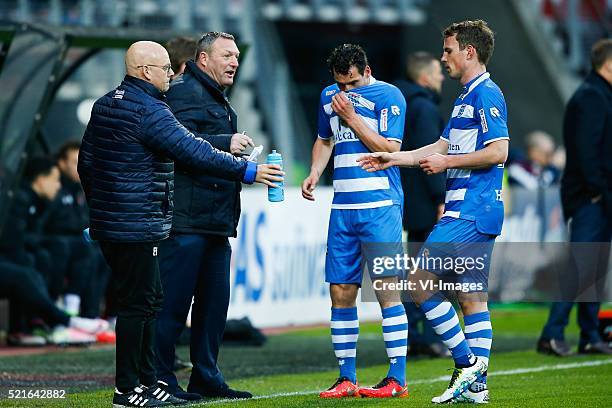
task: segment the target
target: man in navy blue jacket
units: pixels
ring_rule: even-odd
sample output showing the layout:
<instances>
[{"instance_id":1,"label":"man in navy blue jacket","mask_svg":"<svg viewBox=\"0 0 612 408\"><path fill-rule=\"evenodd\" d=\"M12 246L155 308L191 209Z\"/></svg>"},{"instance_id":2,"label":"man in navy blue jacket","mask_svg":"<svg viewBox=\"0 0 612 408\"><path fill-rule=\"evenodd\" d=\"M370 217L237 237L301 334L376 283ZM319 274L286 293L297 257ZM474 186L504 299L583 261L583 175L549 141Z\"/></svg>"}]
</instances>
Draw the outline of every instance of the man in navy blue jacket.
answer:
<instances>
[{"instance_id":1,"label":"man in navy blue jacket","mask_svg":"<svg viewBox=\"0 0 612 408\"><path fill-rule=\"evenodd\" d=\"M127 75L118 87L96 101L84 136L80 153L78 170L90 210L90 233L92 238L99 241L105 258L112 270L117 292L118 314L116 328L117 339L116 362L116 389L113 401L114 407L135 406L162 406L169 402L182 402L168 393L163 383L157 383L154 365L155 318L163 299L158 263L159 243L169 236L172 223L174 184L174 160L231 179L251 183L255 181L269 185L281 180L282 173L278 166L256 165L215 149L206 141L190 132L177 121L163 100L163 92L168 90L172 70L167 51L157 43L141 41L133 44L125 55Z\"/></svg>"},{"instance_id":2,"label":"man in navy blue jacket","mask_svg":"<svg viewBox=\"0 0 612 408\"><path fill-rule=\"evenodd\" d=\"M241 183L225 179L211 172L203 172L189 164L177 163L175 178L175 205L171 237L162 244L163 253L160 259L160 272L165 299L158 320L156 337L157 355L156 367L159 379L169 384L169 389L181 398L194 399L199 396L229 398L251 398L251 393L232 389L227 385L217 362L226 322L230 293L230 272L231 250L228 237L235 237L240 214L240 199ZM196 61L187 61L184 73L172 81L166 100L175 117L188 129L211 143L217 149L237 155L254 142L246 135L238 132L237 117L226 96L225 90L231 86L238 68L239 50L231 34L219 32L208 32L200 39L193 51ZM193 297L190 355L193 366L186 394L181 390L173 371L175 358L174 345L184 326Z\"/></svg>"},{"instance_id":3,"label":"man in navy blue jacket","mask_svg":"<svg viewBox=\"0 0 612 408\"><path fill-rule=\"evenodd\" d=\"M594 285L598 291L604 287L612 234L612 116L612 39L603 39L594 44L591 54L592 71L568 102L564 117L563 133L567 156L567 163L561 182L561 196L564 214L569 223L570 240L573 244L573 262L576 268L574 278L562 280L566 290L562 295L564 301L552 303L549 317L537 346L539 352L565 356L571 353L563 335L576 295L582 295L582 300L577 305L577 318L581 331L578 349L579 353L592 353L612 355L612 349L602 339L598 331L598 313L602 296L584 296L584 288ZM588 248L588 254L582 248Z\"/></svg>"},{"instance_id":4,"label":"man in navy blue jacket","mask_svg":"<svg viewBox=\"0 0 612 408\"><path fill-rule=\"evenodd\" d=\"M438 108L444 77L439 60L431 54L423 51L413 53L408 56L406 69L408 79L397 81L396 85L405 97L407 102L404 136L401 151L415 150L433 143L438 140L444 128L444 123ZM404 198L403 226L406 231L411 255L415 256L444 211L444 205L446 190L446 174L427 175L419 168L400 168L400 172ZM410 353L414 355L423 354L439 357L449 356L448 349L442 344L426 319L422 311L411 302L405 302L404 306L408 317Z\"/></svg>"}]
</instances>

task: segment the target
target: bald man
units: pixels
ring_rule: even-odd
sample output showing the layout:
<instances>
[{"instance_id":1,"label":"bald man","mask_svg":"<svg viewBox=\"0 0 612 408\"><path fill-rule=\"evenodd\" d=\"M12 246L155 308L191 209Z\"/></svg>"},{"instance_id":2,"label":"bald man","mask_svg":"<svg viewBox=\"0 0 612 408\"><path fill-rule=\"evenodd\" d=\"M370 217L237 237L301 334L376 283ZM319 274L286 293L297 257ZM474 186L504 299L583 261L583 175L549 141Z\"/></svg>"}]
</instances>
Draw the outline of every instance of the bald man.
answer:
<instances>
[{"instance_id":1,"label":"bald man","mask_svg":"<svg viewBox=\"0 0 612 408\"><path fill-rule=\"evenodd\" d=\"M174 161L229 179L250 183L257 182L273 186L275 181L281 181L283 174L278 166L256 165L215 149L206 141L190 132L178 122L162 99L163 93L168 89L172 70L167 52L160 44L143 41L130 45L125 58L127 74L118 87L96 101L83 140L79 156L78 171L90 210L90 236L99 242L105 258L112 270L118 304L116 362L116 388L113 400L113 407L153 407L185 402L167 392L167 384L157 381L154 366L154 348L155 318L163 299L158 262L160 241L168 238L172 222L174 183Z\"/></svg>"}]
</instances>

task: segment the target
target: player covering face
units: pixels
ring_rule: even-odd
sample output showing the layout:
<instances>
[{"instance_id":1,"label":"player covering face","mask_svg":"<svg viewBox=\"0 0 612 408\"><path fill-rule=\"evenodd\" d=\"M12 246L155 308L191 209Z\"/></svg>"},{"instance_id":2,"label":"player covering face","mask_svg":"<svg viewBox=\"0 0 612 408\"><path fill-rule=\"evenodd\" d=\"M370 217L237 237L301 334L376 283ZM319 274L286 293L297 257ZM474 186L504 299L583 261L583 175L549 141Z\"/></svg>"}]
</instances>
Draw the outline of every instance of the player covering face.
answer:
<instances>
[{"instance_id":1,"label":"player covering face","mask_svg":"<svg viewBox=\"0 0 612 408\"><path fill-rule=\"evenodd\" d=\"M381 291L377 293L382 313L383 336L390 365L387 375L376 386L359 388L355 368L357 342L359 327L356 300L363 276L361 265L364 255L362 248L373 245L390 246L393 252L401 247L401 205L403 198L398 169L388 169L374 176L360 168L356 160L362 154L375 151L396 152L400 149L404 124L405 100L398 88L373 78L364 50L357 45L345 44L334 49L328 61L335 83L322 90L318 118L318 137L313 147L311 172L302 185L302 195L309 200L314 200L314 189L333 152L334 158L334 194L328 232L326 263L326 281L330 283L332 340L340 371L339 379L327 390L320 393L321 398L335 398L355 396L386 397L408 397L405 379L408 325L405 312L398 293ZM392 283L397 282L400 270L395 269L372 275L371 280Z\"/></svg>"}]
</instances>

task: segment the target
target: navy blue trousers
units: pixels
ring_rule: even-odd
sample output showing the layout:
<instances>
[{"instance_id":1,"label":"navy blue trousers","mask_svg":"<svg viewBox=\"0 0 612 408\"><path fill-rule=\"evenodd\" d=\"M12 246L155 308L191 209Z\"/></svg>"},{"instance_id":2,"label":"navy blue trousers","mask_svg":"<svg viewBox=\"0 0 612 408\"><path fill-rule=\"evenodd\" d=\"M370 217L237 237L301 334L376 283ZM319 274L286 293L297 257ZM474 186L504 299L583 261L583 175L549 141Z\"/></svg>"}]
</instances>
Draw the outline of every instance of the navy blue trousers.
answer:
<instances>
[{"instance_id":1,"label":"navy blue trousers","mask_svg":"<svg viewBox=\"0 0 612 408\"><path fill-rule=\"evenodd\" d=\"M606 216L603 204L599 202L586 204L578 209L572 218L570 225L570 241L578 243L594 242L609 243L612 235L611 221ZM580 345L602 341L598 331L598 314L600 307L600 302L577 302L577 320L581 331L580 338ZM564 330L568 323L570 313L574 303L570 301L552 303L548 320L543 330L541 338L545 340L555 339L564 340ZM589 253L589 259L575 259L577 276L586 272L579 269L584 268L604 268L601 273L605 275L609 254L609 246L601 245L598 249L598 253L594 254ZM578 288L582 282L577 280L571 284ZM592 271L586 271L587 276ZM575 258L586 258L583 256ZM581 255L586 251L582 250ZM585 261L589 265L584 265Z\"/></svg>"},{"instance_id":2,"label":"navy blue trousers","mask_svg":"<svg viewBox=\"0 0 612 408\"><path fill-rule=\"evenodd\" d=\"M173 372L175 352L175 343L183 329L192 299L194 298L191 317L191 333L190 356L193 368L188 387L188 391L209 394L225 387L225 380L217 364L218 355L226 322L230 291L230 271L231 249L227 237L205 234L173 234L170 238L162 242L160 250L160 270L162 285L164 292L164 303L158 317L156 328L156 339L157 353L156 370L158 379L168 383L172 391L177 387L177 379Z\"/></svg>"}]
</instances>

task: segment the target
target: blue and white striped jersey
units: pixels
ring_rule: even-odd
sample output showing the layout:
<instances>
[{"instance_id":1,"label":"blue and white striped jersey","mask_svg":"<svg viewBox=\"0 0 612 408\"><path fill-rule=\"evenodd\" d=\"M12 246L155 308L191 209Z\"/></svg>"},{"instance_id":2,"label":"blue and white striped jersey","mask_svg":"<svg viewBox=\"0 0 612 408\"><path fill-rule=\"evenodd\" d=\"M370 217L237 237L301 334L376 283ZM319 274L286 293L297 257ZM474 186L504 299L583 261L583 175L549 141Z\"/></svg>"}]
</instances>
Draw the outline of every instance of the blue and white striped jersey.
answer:
<instances>
[{"instance_id":1,"label":"blue and white striped jersey","mask_svg":"<svg viewBox=\"0 0 612 408\"><path fill-rule=\"evenodd\" d=\"M340 92L337 83L325 88L321 94L318 117L318 137L327 140L333 137L334 145L334 172L333 177L334 197L331 209L357 209L374 208L403 203L403 194L400 179L399 170L395 167L383 171L368 173L357 164L356 159L370 151L332 109L331 104L332 96ZM356 112L370 128L386 138L401 143L403 136L406 105L405 99L397 87L382 81L377 81L372 77L369 84L346 92L347 97L352 103Z\"/></svg>"},{"instance_id":2,"label":"blue and white striped jersey","mask_svg":"<svg viewBox=\"0 0 612 408\"><path fill-rule=\"evenodd\" d=\"M471 153L483 149L487 144L497 140L509 139L506 104L501 90L490 78L490 74L485 72L465 85L462 93L455 102L450 121L440 137L448 143L448 155L454 155ZM475 221L477 230L482 233L497 235L501 232L504 213L502 195L503 164L477 170L448 169L447 174L445 207L445 216Z\"/></svg>"}]
</instances>

